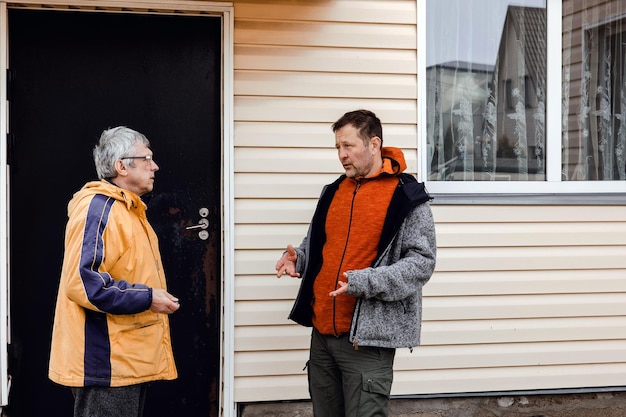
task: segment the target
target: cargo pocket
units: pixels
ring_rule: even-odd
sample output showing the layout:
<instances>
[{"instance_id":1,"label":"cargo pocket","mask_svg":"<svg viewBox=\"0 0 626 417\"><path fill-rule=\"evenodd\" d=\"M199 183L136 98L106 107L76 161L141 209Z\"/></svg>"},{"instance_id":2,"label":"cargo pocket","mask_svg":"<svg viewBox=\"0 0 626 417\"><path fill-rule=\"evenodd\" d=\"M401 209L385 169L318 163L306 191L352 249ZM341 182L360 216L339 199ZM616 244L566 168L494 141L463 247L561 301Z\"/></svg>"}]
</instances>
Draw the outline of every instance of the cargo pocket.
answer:
<instances>
[{"instance_id":1,"label":"cargo pocket","mask_svg":"<svg viewBox=\"0 0 626 417\"><path fill-rule=\"evenodd\" d=\"M384 395L388 399L390 394L392 382L392 377L388 375L376 372L372 372L368 373L363 373L362 378L362 389L368 393Z\"/></svg>"},{"instance_id":2,"label":"cargo pocket","mask_svg":"<svg viewBox=\"0 0 626 417\"><path fill-rule=\"evenodd\" d=\"M362 391L359 406L359 411L358 415L362 417L388 415L388 404L393 378L391 369L387 370L375 371L367 371L362 373Z\"/></svg>"}]
</instances>

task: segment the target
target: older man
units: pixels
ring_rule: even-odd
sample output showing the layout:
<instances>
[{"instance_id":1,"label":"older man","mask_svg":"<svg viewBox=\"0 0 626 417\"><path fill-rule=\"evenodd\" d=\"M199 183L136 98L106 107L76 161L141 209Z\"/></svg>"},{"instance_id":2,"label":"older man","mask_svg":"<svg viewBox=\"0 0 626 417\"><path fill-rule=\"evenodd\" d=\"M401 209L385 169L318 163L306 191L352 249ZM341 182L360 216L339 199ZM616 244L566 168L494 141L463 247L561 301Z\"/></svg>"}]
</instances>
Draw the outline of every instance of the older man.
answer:
<instances>
[{"instance_id":1,"label":"older man","mask_svg":"<svg viewBox=\"0 0 626 417\"><path fill-rule=\"evenodd\" d=\"M96 168L100 181L87 182L69 201L65 241L65 253L56 305L49 369L49 377L52 381L73 388L75 417L101 416L136 417L143 415L147 381L176 379L177 375L170 339L168 315L179 309L178 299L168 293L156 235L146 218L146 206L140 197L152 191L156 172L159 168L154 160L149 141L143 134L122 126L103 131L93 154Z\"/></svg>"}]
</instances>

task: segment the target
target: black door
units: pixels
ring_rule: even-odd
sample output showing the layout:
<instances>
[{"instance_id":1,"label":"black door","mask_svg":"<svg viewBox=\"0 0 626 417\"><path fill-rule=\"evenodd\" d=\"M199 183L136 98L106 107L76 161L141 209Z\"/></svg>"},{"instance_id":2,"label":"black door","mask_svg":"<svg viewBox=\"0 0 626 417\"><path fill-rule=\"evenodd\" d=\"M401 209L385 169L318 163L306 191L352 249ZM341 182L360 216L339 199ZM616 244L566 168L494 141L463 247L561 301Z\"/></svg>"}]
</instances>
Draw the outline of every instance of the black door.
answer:
<instances>
[{"instance_id":1,"label":"black door","mask_svg":"<svg viewBox=\"0 0 626 417\"><path fill-rule=\"evenodd\" d=\"M179 372L179 380L151 384L145 416L218 416L219 404L220 269L221 88L221 17L177 16L38 10L9 10L9 54L11 85L9 93L10 167L10 257L11 337L9 365L13 383L6 412L9 417L71 416L71 391L48 381L47 370L52 322L63 252L66 206L73 193L96 176L91 153L102 130L122 124L144 133L151 142L156 161L160 167L152 195L146 196L149 218L158 234L170 291L181 299L181 309L171 317L172 339ZM208 229L186 229L206 215Z\"/></svg>"}]
</instances>

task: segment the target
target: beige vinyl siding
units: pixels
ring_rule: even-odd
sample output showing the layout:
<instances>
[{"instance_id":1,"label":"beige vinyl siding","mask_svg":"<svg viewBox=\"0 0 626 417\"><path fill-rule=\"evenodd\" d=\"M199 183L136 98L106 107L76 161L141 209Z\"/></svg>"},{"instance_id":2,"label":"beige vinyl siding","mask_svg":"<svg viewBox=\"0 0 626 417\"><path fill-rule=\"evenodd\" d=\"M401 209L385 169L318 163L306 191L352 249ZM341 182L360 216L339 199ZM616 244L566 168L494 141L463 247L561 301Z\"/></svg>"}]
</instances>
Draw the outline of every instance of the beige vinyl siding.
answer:
<instances>
[{"instance_id":1,"label":"beige vinyl siding","mask_svg":"<svg viewBox=\"0 0 626 417\"><path fill-rule=\"evenodd\" d=\"M308 398L305 366L308 356L309 329L294 324L287 319L300 280L288 278L277 279L273 274L275 262L288 243L299 244L306 231L322 186L334 180L342 171L336 155L331 125L344 112L360 108L368 108L376 112L383 120L385 144L405 149L409 171L417 172L417 101L416 5L414 1L347 1L315 2L299 0L293 1L235 1L234 89L235 242L235 401L240 402Z\"/></svg>"},{"instance_id":2,"label":"beige vinyl siding","mask_svg":"<svg viewBox=\"0 0 626 417\"><path fill-rule=\"evenodd\" d=\"M439 248L437 271L425 289L422 345L412 353L401 350L396 361L397 375L394 389L398 392L414 391L443 393L571 388L624 385L623 373L626 369L626 237L623 232L626 225L626 210L616 206L435 206Z\"/></svg>"},{"instance_id":3,"label":"beige vinyl siding","mask_svg":"<svg viewBox=\"0 0 626 417\"><path fill-rule=\"evenodd\" d=\"M417 43L416 1L274 1L235 1L234 89L235 297L234 393L236 402L275 401L308 398L305 364L308 357L309 330L287 320L299 283L297 279L274 277L274 264L287 243L298 244L306 232L320 189L340 175L330 124L346 111L364 107L375 111L383 120L386 145L404 148L410 172L417 172ZM423 345L413 350L398 349L393 394L398 395L525 390L625 385L626 359L626 210L616 206L502 206L440 205L433 203L439 250L437 271L424 290Z\"/></svg>"},{"instance_id":4,"label":"beige vinyl siding","mask_svg":"<svg viewBox=\"0 0 626 417\"><path fill-rule=\"evenodd\" d=\"M496 206L438 206L432 206L437 224L439 253L437 271L425 288L423 345L411 352L406 349L398 350L393 394L474 392L623 385L623 374L626 370L626 237L626 213L622 207ZM298 370L307 357L309 329L285 325L284 313L292 306L290 298L297 289L298 280L288 280L282 288L250 275L238 277L238 298L253 301L255 305L237 308L237 322L252 326L261 316L267 325L260 332L238 327L235 334L239 351L236 364L236 375L246 376L241 392L272 398L274 388L286 393L298 390L306 397L306 382L295 377L281 378L288 369ZM263 228L248 229L253 235L263 235ZM269 379L258 387L259 375L269 375ZM309 217L305 210L300 210L302 216Z\"/></svg>"}]
</instances>

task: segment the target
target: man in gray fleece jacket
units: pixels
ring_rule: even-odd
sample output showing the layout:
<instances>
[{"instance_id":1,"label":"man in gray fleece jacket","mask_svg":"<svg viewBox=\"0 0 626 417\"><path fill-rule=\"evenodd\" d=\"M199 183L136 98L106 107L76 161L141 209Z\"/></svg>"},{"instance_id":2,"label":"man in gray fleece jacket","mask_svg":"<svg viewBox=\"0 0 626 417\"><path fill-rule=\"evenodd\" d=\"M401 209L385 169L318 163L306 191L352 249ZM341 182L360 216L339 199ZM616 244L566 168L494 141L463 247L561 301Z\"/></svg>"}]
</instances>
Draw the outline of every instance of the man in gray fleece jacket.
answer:
<instances>
[{"instance_id":1,"label":"man in gray fleece jacket","mask_svg":"<svg viewBox=\"0 0 626 417\"><path fill-rule=\"evenodd\" d=\"M388 403L393 376L393 364L396 348L418 346L420 341L422 287L430 278L435 268L436 254L435 227L429 203L431 198L414 176L404 173L406 165L401 149L382 147L382 126L375 114L365 109L345 113L333 126L339 159L346 172L334 182L324 187L306 237L298 247L289 246L276 265L277 276L302 277L300 289L289 318L304 326L313 327L308 365L309 388L315 417L368 417L388 415Z\"/></svg>"}]
</instances>

